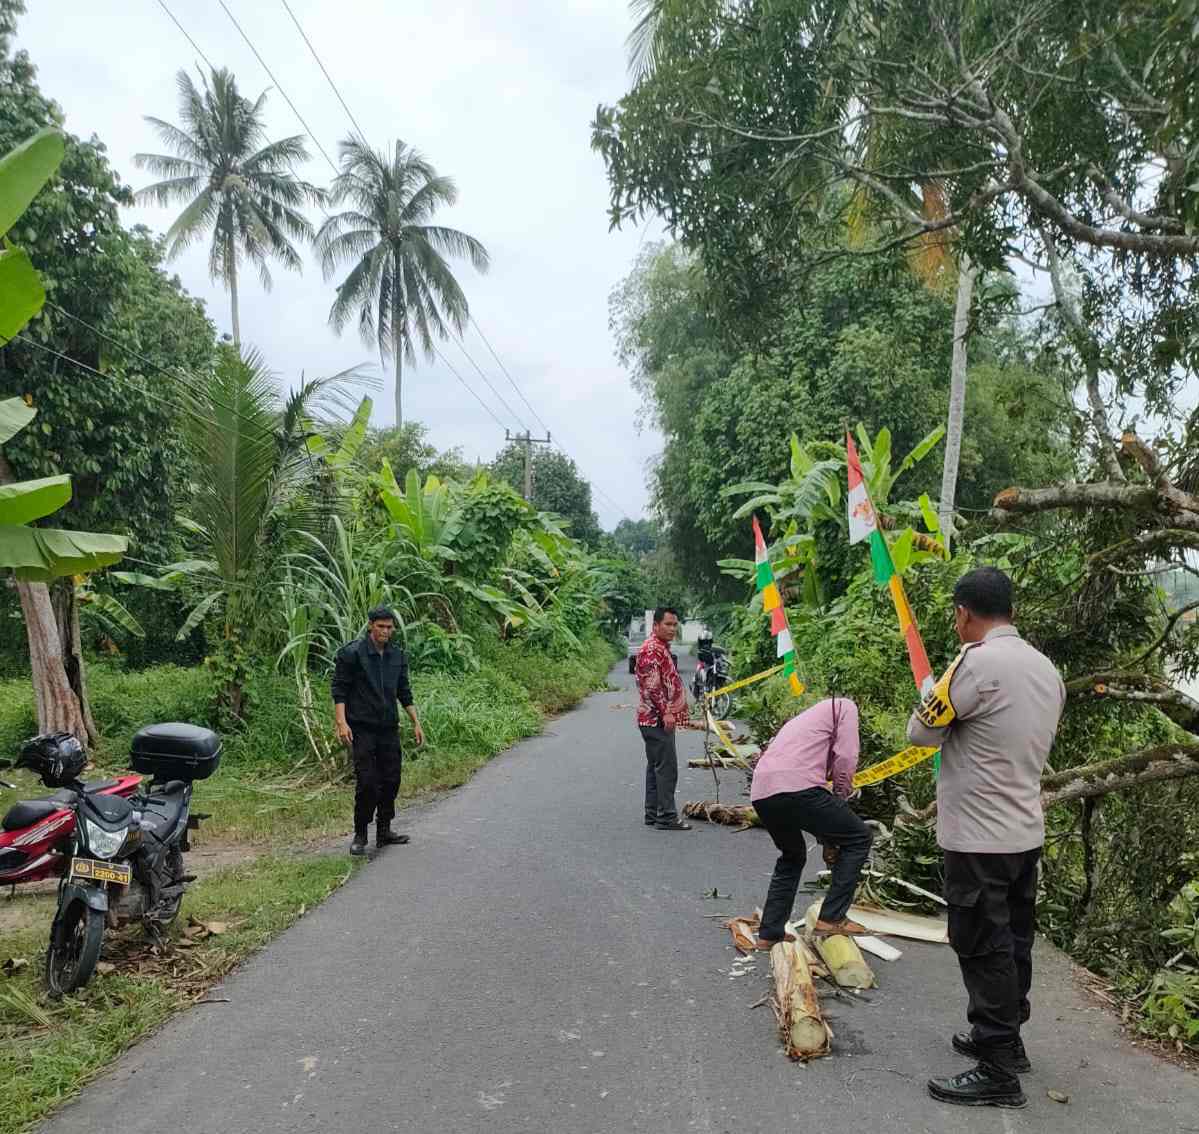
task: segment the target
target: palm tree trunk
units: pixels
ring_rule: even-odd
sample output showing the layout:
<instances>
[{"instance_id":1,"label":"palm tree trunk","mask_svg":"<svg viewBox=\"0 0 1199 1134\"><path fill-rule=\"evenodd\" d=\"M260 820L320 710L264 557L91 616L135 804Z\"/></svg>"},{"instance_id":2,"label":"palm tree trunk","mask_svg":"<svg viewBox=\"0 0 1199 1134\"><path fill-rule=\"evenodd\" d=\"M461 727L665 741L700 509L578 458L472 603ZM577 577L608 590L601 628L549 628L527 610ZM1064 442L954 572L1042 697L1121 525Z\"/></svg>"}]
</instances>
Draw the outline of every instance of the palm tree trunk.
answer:
<instances>
[{"instance_id":1,"label":"palm tree trunk","mask_svg":"<svg viewBox=\"0 0 1199 1134\"><path fill-rule=\"evenodd\" d=\"M393 349L393 360L395 379L395 391L394 395L396 426L397 430L403 426L402 405L402 344L398 320L398 303L393 303L392 327Z\"/></svg>"},{"instance_id":2,"label":"palm tree trunk","mask_svg":"<svg viewBox=\"0 0 1199 1134\"><path fill-rule=\"evenodd\" d=\"M233 344L240 354L240 334L239 311L236 251L234 247L228 257L229 269L228 279L230 290L231 300Z\"/></svg>"},{"instance_id":3,"label":"palm tree trunk","mask_svg":"<svg viewBox=\"0 0 1199 1134\"><path fill-rule=\"evenodd\" d=\"M959 276L953 328L954 332L951 371L951 380L945 451L938 517L946 554L950 553L954 534L953 521L963 428L967 374L969 321L977 270L971 263L967 255L963 253L959 262Z\"/></svg>"}]
</instances>

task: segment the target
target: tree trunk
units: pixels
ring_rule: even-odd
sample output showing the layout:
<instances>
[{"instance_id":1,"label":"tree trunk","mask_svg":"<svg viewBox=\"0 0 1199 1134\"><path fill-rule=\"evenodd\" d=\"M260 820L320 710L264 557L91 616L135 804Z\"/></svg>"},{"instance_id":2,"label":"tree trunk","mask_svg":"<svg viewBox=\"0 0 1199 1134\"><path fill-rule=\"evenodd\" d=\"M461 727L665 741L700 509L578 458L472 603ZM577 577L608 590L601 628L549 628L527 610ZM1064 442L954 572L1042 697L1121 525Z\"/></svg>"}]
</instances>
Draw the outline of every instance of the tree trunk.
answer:
<instances>
[{"instance_id":1,"label":"tree trunk","mask_svg":"<svg viewBox=\"0 0 1199 1134\"><path fill-rule=\"evenodd\" d=\"M955 307L950 394L939 510L939 521L946 554L950 554L953 537L953 521L964 417L967 371L969 324L975 283L978 272L964 252L959 261L957 298Z\"/></svg>"},{"instance_id":2,"label":"tree trunk","mask_svg":"<svg viewBox=\"0 0 1199 1134\"><path fill-rule=\"evenodd\" d=\"M823 1017L803 942L784 942L774 945L770 952L774 989L773 1006L787 1056L793 1060L802 1061L829 1054L831 1032Z\"/></svg>"},{"instance_id":3,"label":"tree trunk","mask_svg":"<svg viewBox=\"0 0 1199 1134\"><path fill-rule=\"evenodd\" d=\"M398 304L393 303L392 324L393 352L393 362L395 381L394 399L396 426L397 430L403 426L402 401L402 337L400 333Z\"/></svg>"},{"instance_id":4,"label":"tree trunk","mask_svg":"<svg viewBox=\"0 0 1199 1134\"><path fill-rule=\"evenodd\" d=\"M68 678L64 660L63 644L47 584L18 580L14 581L21 603L26 627L39 733L70 732L85 745L89 742L89 716L85 717L80 701ZM0 484L14 484L16 478L6 458L0 453ZM79 674L83 672L80 658Z\"/></svg>"},{"instance_id":5,"label":"tree trunk","mask_svg":"<svg viewBox=\"0 0 1199 1134\"><path fill-rule=\"evenodd\" d=\"M65 674L78 702L82 719L86 728L89 742L94 745L98 740L98 733L90 707L80 633L79 610L74 583L70 578L57 580L51 588L51 600L59 635Z\"/></svg>"},{"instance_id":6,"label":"tree trunk","mask_svg":"<svg viewBox=\"0 0 1199 1134\"><path fill-rule=\"evenodd\" d=\"M229 281L231 301L232 328L233 344L240 354L241 339L240 332L238 287L236 253L236 249L234 245L229 252Z\"/></svg>"},{"instance_id":7,"label":"tree trunk","mask_svg":"<svg viewBox=\"0 0 1199 1134\"><path fill-rule=\"evenodd\" d=\"M49 590L45 583L16 580L16 585L25 617L39 733L70 732L85 746L89 740L89 733L78 698L67 677L61 641Z\"/></svg>"}]
</instances>

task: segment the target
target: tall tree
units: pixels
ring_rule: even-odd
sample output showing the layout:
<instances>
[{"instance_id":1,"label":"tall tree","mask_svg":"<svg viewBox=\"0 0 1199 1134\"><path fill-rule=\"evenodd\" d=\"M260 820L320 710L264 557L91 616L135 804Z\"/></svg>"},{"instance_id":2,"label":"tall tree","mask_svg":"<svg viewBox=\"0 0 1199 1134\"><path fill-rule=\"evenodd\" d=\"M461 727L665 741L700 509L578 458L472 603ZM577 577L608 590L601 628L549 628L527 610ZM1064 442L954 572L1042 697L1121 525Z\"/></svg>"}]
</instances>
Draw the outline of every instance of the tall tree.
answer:
<instances>
[{"instance_id":1,"label":"tall tree","mask_svg":"<svg viewBox=\"0 0 1199 1134\"><path fill-rule=\"evenodd\" d=\"M402 426L402 369L404 361L414 365L418 346L431 359L436 339L447 339L451 328L461 333L469 316L468 302L445 257L466 257L480 273L489 267L489 254L478 240L460 231L430 223L437 209L455 204L458 190L451 178L440 175L422 155L398 139L388 152L375 150L358 139L346 139L340 144L342 171L332 184L331 199L335 205L349 204L350 208L326 219L315 240L327 280L345 263L353 266L338 288L329 321L338 332L355 316L364 342L378 348L384 361L390 353L394 371L396 426Z\"/></svg>"},{"instance_id":2,"label":"tall tree","mask_svg":"<svg viewBox=\"0 0 1199 1134\"><path fill-rule=\"evenodd\" d=\"M264 289L272 286L268 260L277 259L291 270L302 271L302 260L292 241L311 241L314 228L300 210L305 203L320 203L323 191L297 177L291 167L309 158L301 135L268 142L264 119L265 91L252 103L239 93L234 75L226 69L213 70L210 77L201 74L199 88L186 71L177 73L181 127L153 117L146 118L173 154L137 154L134 162L165 179L138 191L136 199L164 206L185 205L167 233L169 259L211 231L209 268L212 279L221 280L230 291L234 343L240 345L238 265L243 258L257 267Z\"/></svg>"}]
</instances>

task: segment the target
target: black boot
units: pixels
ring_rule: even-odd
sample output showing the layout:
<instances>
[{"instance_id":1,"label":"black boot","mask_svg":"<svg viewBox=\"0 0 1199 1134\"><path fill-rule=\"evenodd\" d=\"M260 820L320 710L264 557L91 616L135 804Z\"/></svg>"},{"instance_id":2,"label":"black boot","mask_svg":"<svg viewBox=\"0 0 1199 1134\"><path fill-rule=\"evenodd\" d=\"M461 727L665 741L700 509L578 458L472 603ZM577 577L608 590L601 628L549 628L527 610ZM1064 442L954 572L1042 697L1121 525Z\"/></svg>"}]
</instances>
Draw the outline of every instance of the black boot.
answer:
<instances>
[{"instance_id":1,"label":"black boot","mask_svg":"<svg viewBox=\"0 0 1199 1134\"><path fill-rule=\"evenodd\" d=\"M379 824L376 829L376 848L382 848L389 845L401 845L406 844L410 841L408 835L402 834L392 833L389 824Z\"/></svg>"},{"instance_id":2,"label":"black boot","mask_svg":"<svg viewBox=\"0 0 1199 1134\"><path fill-rule=\"evenodd\" d=\"M993 1066L981 1063L974 1068L952 1077L930 1079L927 1085L929 1094L939 1101L962 1106L993 1106L1003 1108L1024 1108L1028 1102L1016 1075Z\"/></svg>"},{"instance_id":3,"label":"black boot","mask_svg":"<svg viewBox=\"0 0 1199 1134\"><path fill-rule=\"evenodd\" d=\"M362 856L366 854L367 848L367 837L366 833L360 833L356 832L351 843L349 853L353 856Z\"/></svg>"},{"instance_id":4,"label":"black boot","mask_svg":"<svg viewBox=\"0 0 1199 1134\"><path fill-rule=\"evenodd\" d=\"M1032 1069L1023 1041L1019 1038L1011 1045L1002 1049L985 1051L976 1044L970 1031L956 1033L952 1039L952 1046L955 1051L968 1057L995 1064L1005 1070L1018 1074L1030 1074Z\"/></svg>"}]
</instances>

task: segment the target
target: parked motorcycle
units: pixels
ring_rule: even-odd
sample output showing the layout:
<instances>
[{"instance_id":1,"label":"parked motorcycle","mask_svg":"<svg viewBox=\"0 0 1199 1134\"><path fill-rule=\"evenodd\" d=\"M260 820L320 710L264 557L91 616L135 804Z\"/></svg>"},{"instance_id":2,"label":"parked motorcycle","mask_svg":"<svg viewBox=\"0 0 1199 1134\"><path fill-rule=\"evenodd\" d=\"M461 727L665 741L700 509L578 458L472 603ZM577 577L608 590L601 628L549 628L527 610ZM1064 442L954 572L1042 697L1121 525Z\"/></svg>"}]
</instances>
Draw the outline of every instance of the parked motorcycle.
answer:
<instances>
[{"instance_id":1,"label":"parked motorcycle","mask_svg":"<svg viewBox=\"0 0 1199 1134\"><path fill-rule=\"evenodd\" d=\"M697 645L697 664L692 684L692 693L698 703L707 695L731 683L731 669L726 650L714 644L713 638L699 638ZM719 720L726 719L731 709L731 694L725 693L711 699L710 706L713 717Z\"/></svg>"},{"instance_id":2,"label":"parked motorcycle","mask_svg":"<svg viewBox=\"0 0 1199 1134\"><path fill-rule=\"evenodd\" d=\"M46 797L19 801L13 804L0 821L0 886L45 880L60 875L67 865L68 857L64 852L68 841L75 831L76 813L70 806L76 793L66 788ZM144 777L134 774L123 774L112 779L91 781L82 785L85 795L118 795L127 799L134 795ZM15 786L0 782L3 787Z\"/></svg>"},{"instance_id":3,"label":"parked motorcycle","mask_svg":"<svg viewBox=\"0 0 1199 1134\"><path fill-rule=\"evenodd\" d=\"M25 744L17 764L36 771L48 787L64 787L75 825L63 848L70 860L59 884L57 908L51 929L46 965L46 984L52 996L60 996L85 985L90 980L100 955L104 929L140 921L145 931L157 940L178 915L186 885L195 878L184 872L183 854L189 850L188 833L206 816L191 812L193 782L215 773L221 757L220 739L210 730L180 723L153 725L138 732L132 742L131 768L153 777L148 789L130 797L86 791L77 778L87 760L82 748L70 734L37 737Z\"/></svg>"}]
</instances>

